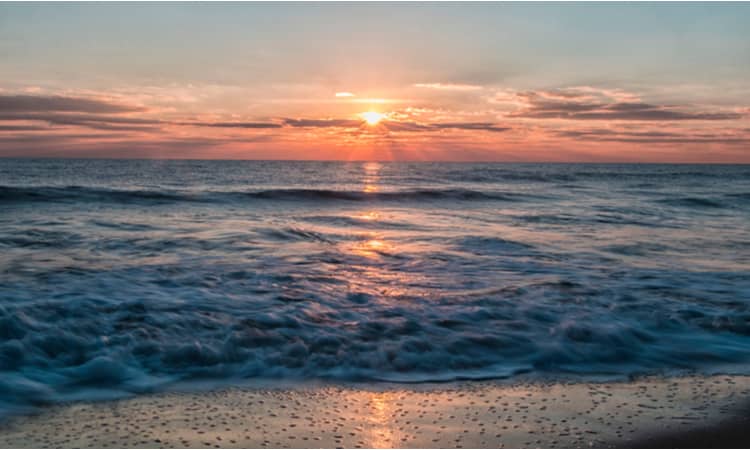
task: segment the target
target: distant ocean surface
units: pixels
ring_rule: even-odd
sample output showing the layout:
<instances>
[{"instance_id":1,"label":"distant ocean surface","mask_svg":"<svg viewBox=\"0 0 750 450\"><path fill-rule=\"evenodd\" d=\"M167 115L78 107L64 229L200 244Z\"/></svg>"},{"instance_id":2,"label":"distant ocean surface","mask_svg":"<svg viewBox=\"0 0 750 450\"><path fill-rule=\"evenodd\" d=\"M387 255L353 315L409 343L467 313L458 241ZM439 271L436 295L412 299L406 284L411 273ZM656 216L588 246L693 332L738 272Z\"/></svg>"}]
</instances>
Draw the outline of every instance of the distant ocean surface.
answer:
<instances>
[{"instance_id":1,"label":"distant ocean surface","mask_svg":"<svg viewBox=\"0 0 750 450\"><path fill-rule=\"evenodd\" d=\"M0 414L57 401L100 398L165 389L180 382L236 383L259 379L417 382L522 376L585 379L688 371L750 374L750 166L504 164L50 160L0 159Z\"/></svg>"}]
</instances>

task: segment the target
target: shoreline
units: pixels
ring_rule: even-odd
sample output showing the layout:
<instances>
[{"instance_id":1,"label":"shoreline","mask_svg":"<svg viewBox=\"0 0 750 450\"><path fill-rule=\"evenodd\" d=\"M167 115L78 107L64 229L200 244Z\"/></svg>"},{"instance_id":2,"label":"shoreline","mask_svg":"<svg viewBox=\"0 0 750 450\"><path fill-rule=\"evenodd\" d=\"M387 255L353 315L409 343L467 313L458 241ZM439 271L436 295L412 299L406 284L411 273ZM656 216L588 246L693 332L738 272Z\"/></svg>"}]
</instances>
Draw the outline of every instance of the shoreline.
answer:
<instances>
[{"instance_id":1,"label":"shoreline","mask_svg":"<svg viewBox=\"0 0 750 450\"><path fill-rule=\"evenodd\" d=\"M747 447L744 435L748 423L747 400L750 396L750 376L715 375L641 379L637 381L509 384L489 381L459 382L441 386L377 385L357 386L325 385L288 388L224 388L196 393L176 392L138 396L120 400L52 406L30 415L11 417L0 423L0 447L122 447L126 448L189 447L351 448L408 447L490 448L503 447L688 447L700 442L732 447ZM714 439L715 430L723 430Z\"/></svg>"}]
</instances>

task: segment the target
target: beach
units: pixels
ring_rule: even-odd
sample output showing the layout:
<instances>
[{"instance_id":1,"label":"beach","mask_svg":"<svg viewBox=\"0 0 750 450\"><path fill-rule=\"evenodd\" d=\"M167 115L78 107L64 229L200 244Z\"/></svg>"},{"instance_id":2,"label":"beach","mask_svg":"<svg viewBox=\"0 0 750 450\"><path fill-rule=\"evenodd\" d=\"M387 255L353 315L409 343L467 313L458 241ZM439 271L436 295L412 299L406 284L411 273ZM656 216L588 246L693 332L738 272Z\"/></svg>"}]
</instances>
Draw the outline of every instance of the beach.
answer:
<instances>
[{"instance_id":1,"label":"beach","mask_svg":"<svg viewBox=\"0 0 750 450\"><path fill-rule=\"evenodd\" d=\"M747 422L747 399L750 392L750 376L651 378L625 382L575 383L503 383L495 381L437 384L416 386L389 384L347 385L311 384L294 387L260 388L256 387L228 388L204 392L164 393L114 401L61 405L47 408L36 414L11 418L0 427L0 447L95 447L154 448L158 447L275 448L438 448L546 448L674 446L691 447L693 443L709 442L715 447L744 447L742 425Z\"/></svg>"}]
</instances>

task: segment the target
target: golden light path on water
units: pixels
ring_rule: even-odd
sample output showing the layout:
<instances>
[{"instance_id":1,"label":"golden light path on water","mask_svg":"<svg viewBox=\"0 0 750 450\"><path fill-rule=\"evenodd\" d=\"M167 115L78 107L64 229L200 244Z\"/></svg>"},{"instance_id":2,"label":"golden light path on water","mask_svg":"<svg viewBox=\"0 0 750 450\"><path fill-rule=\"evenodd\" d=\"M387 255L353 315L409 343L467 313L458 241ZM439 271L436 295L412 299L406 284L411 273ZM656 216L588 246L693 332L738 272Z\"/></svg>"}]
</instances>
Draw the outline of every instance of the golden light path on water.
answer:
<instances>
[{"instance_id":1,"label":"golden light path on water","mask_svg":"<svg viewBox=\"0 0 750 450\"><path fill-rule=\"evenodd\" d=\"M393 426L393 418L396 413L394 405L396 394L388 392L371 392L369 400L370 414L368 422L370 426L366 433L368 437L365 441L369 448L392 448L400 443L398 430ZM383 293L394 295L404 295L405 280L399 275L381 267L363 267L359 277L355 277L356 281L370 287L379 286L386 289ZM365 257L369 259L376 259L385 253L393 253L395 249L394 245L385 240L376 233L366 233L366 239L355 244L349 250L356 255ZM363 164L362 168L364 172L362 192L367 193L374 193L379 191L380 172L382 165L377 162L368 162ZM370 210L351 215L353 219L376 222L382 218L381 212Z\"/></svg>"},{"instance_id":2,"label":"golden light path on water","mask_svg":"<svg viewBox=\"0 0 750 450\"><path fill-rule=\"evenodd\" d=\"M352 251L356 254L370 258L374 258L383 252L390 252L393 248L393 246L384 241L374 233L369 233L370 238L363 242L358 243L352 247ZM383 166L377 162L365 162L362 167L364 174L362 182L364 184L362 189L364 193L374 193L380 190L378 184L380 180L379 172ZM380 218L380 214L376 211L370 211L354 216L354 218L370 221L375 221Z\"/></svg>"},{"instance_id":3,"label":"golden light path on water","mask_svg":"<svg viewBox=\"0 0 750 450\"><path fill-rule=\"evenodd\" d=\"M369 293L374 297L369 301L381 303L391 303L404 296L421 297L425 293L415 287L425 280L416 274L399 270L388 264L383 264L384 260L390 258L399 258L404 255L426 251L423 245L405 243L399 239L400 233L384 232L379 229L385 221L398 220L398 211L390 209L386 210L367 209L347 214L353 220L366 222L368 228L372 227L375 231L368 229L354 232L359 238L341 245L344 252L356 257L362 258L359 263L350 265L344 270L347 274L341 274L347 281L351 290ZM371 193L380 191L380 172L383 164L376 162L362 163L362 192Z\"/></svg>"},{"instance_id":4,"label":"golden light path on water","mask_svg":"<svg viewBox=\"0 0 750 450\"><path fill-rule=\"evenodd\" d=\"M379 172L382 167L380 163L374 162L368 162L363 165L363 169L365 173L363 180L364 187L363 188L363 192L368 193L376 192L379 190L378 183L380 179Z\"/></svg>"}]
</instances>

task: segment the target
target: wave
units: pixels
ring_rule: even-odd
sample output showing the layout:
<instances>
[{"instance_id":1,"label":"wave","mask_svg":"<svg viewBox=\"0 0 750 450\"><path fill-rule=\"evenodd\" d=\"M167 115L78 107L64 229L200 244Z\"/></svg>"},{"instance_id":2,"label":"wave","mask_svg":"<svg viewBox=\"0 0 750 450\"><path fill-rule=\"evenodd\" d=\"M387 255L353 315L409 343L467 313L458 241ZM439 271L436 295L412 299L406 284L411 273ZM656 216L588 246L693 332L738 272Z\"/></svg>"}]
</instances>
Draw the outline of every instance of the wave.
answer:
<instances>
[{"instance_id":1,"label":"wave","mask_svg":"<svg viewBox=\"0 0 750 450\"><path fill-rule=\"evenodd\" d=\"M378 180L381 192L357 191L363 178L358 165L166 163L155 168L148 163L66 163L48 167L46 162L20 167L2 166L0 185L0 286L0 413L51 403L157 391L204 381L220 385L264 379L424 382L517 376L588 379L602 375L619 377L679 370L750 372L749 230L746 226L750 196L747 169L671 167L585 167L585 171L566 166L490 170L478 165L383 165ZM672 173L704 171L717 179L678 177Z\"/></svg>"},{"instance_id":2,"label":"wave","mask_svg":"<svg viewBox=\"0 0 750 450\"><path fill-rule=\"evenodd\" d=\"M171 383L198 380L225 382L259 379L425 382L481 378L504 378L531 372L557 378L569 374L585 379L603 374L633 375L670 369L703 370L721 362L747 371L750 313L745 302L735 300L743 287L724 284L728 305L720 298L690 302L675 288L653 286L653 271L637 272L619 284L602 286L534 273L530 264L525 276L512 285L462 291L444 297L388 296L377 289L352 289L350 273L308 273L304 276L288 267L275 274L259 274L244 264L215 266L199 261L191 268L147 267L92 274L59 274L60 288L51 296L38 289L0 288L0 295L16 291L15 301L0 305L0 412L89 396L96 390L130 395L168 388ZM466 238L453 241L457 245L489 248L490 254L530 256L523 243L490 238L482 240ZM724 276L699 274L685 280L692 286L720 283Z\"/></svg>"},{"instance_id":3,"label":"wave","mask_svg":"<svg viewBox=\"0 0 750 450\"><path fill-rule=\"evenodd\" d=\"M717 209L726 207L727 205L716 199L700 197L681 197L679 198L669 198L658 200L658 203L670 206L678 207L702 209L708 208Z\"/></svg>"},{"instance_id":4,"label":"wave","mask_svg":"<svg viewBox=\"0 0 750 450\"><path fill-rule=\"evenodd\" d=\"M0 203L25 203L71 201L99 201L126 202L140 201L163 202L198 200L195 196L185 193L173 192L158 190L119 190L78 186L56 187L22 187L0 186Z\"/></svg>"},{"instance_id":5,"label":"wave","mask_svg":"<svg viewBox=\"0 0 750 450\"><path fill-rule=\"evenodd\" d=\"M317 189L273 189L250 191L211 191L121 190L78 186L58 187L22 187L0 186L0 204L19 203L95 201L100 202L158 204L180 202L235 202L245 200L312 201L433 201L443 200L464 201L521 201L543 197L534 195L509 192L487 192L468 189L426 189L374 192L347 190Z\"/></svg>"},{"instance_id":6,"label":"wave","mask_svg":"<svg viewBox=\"0 0 750 450\"><path fill-rule=\"evenodd\" d=\"M473 236L456 239L455 241L456 247L461 250L476 254L488 254L492 255L514 253L527 253L534 250L534 246L527 243L493 237L481 236Z\"/></svg>"}]
</instances>

